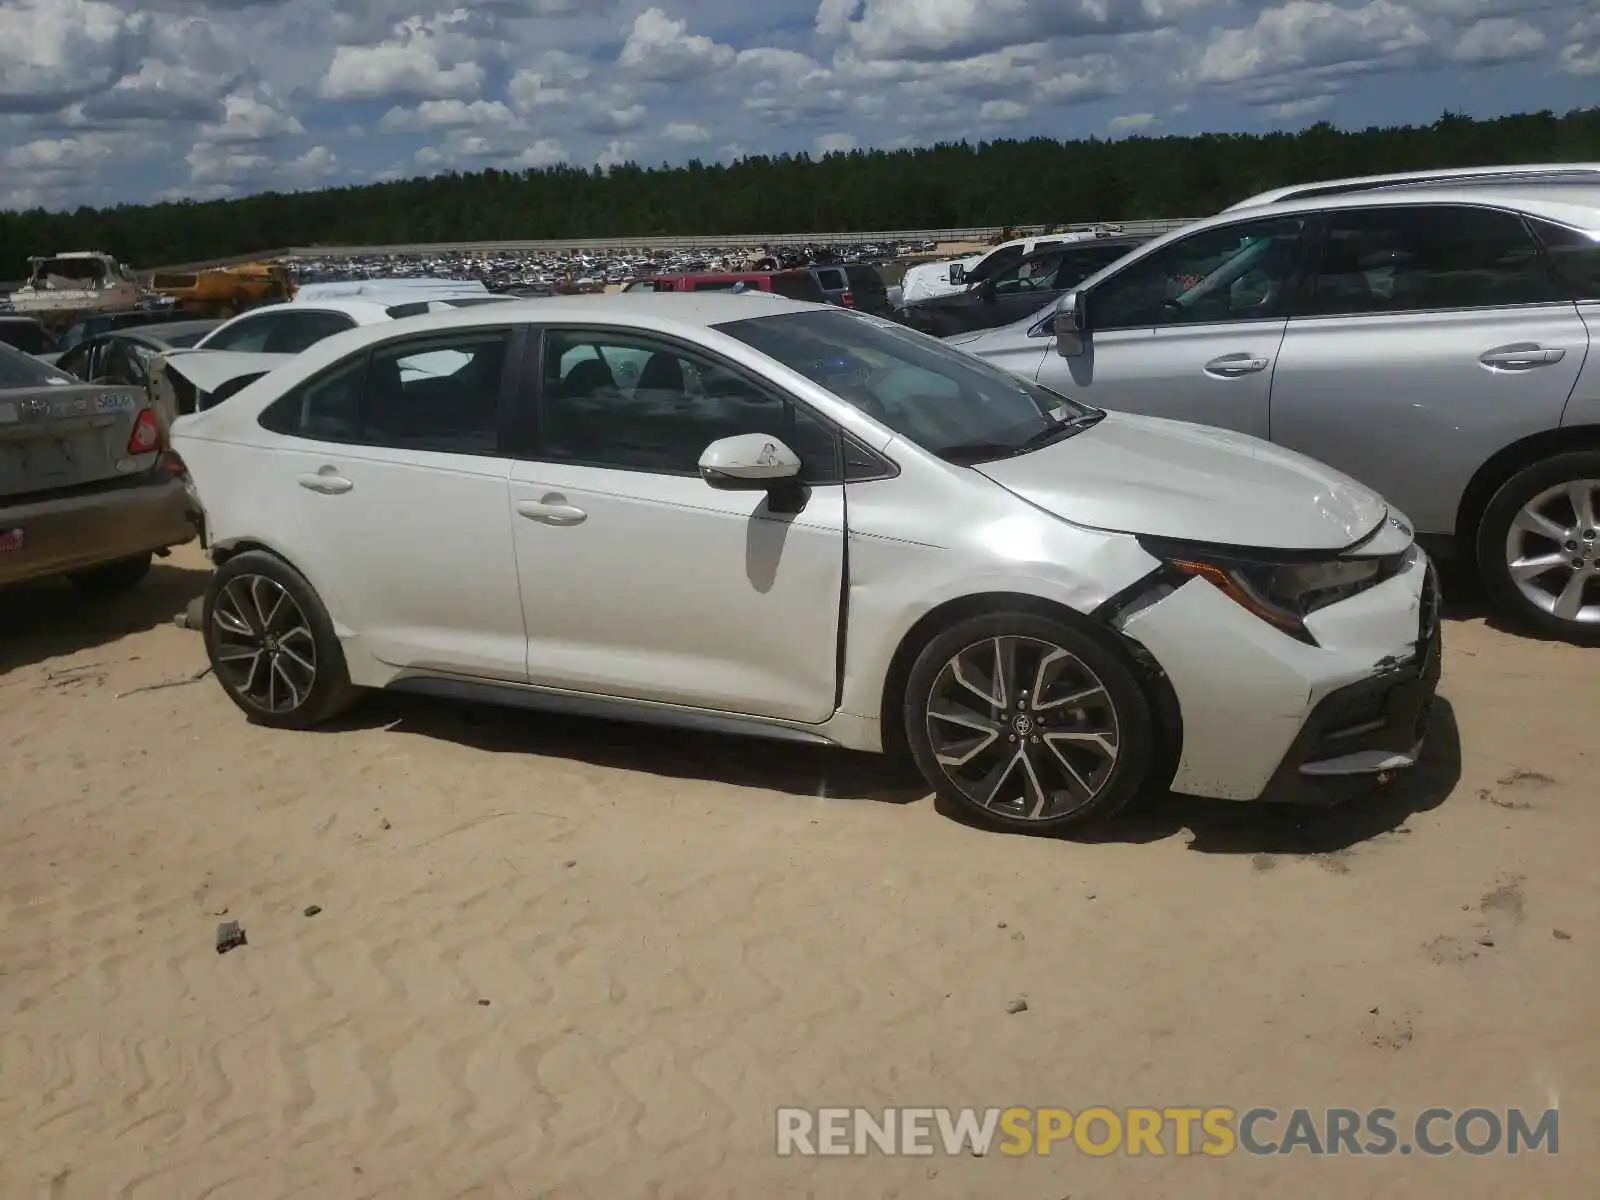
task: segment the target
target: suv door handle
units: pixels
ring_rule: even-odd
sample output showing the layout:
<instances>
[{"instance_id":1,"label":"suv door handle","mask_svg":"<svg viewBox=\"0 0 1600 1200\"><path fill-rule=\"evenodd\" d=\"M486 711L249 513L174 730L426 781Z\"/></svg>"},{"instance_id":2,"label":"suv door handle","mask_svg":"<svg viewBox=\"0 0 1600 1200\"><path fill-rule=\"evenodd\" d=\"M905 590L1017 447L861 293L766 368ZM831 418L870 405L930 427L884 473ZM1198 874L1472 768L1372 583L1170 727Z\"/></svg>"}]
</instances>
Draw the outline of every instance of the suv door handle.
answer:
<instances>
[{"instance_id":1,"label":"suv door handle","mask_svg":"<svg viewBox=\"0 0 1600 1200\"><path fill-rule=\"evenodd\" d=\"M516 510L523 517L543 523L556 526L567 526L579 524L585 520L587 515L584 510L562 502L559 497L553 496L541 501L522 501L517 503Z\"/></svg>"},{"instance_id":2,"label":"suv door handle","mask_svg":"<svg viewBox=\"0 0 1600 1200\"><path fill-rule=\"evenodd\" d=\"M299 485L310 490L324 494L335 495L347 493L354 488L353 482L337 474L337 469L330 466L321 468L318 472L302 474L298 478Z\"/></svg>"},{"instance_id":3,"label":"suv door handle","mask_svg":"<svg viewBox=\"0 0 1600 1200\"><path fill-rule=\"evenodd\" d=\"M1557 363L1565 357L1566 351L1563 347L1547 348L1531 343L1524 343L1494 348L1480 356L1480 362L1491 369L1520 370Z\"/></svg>"},{"instance_id":4,"label":"suv door handle","mask_svg":"<svg viewBox=\"0 0 1600 1200\"><path fill-rule=\"evenodd\" d=\"M1268 358L1254 356L1247 353L1235 353L1221 356L1206 363L1204 369L1207 374L1227 378L1233 378L1262 371L1270 365Z\"/></svg>"}]
</instances>

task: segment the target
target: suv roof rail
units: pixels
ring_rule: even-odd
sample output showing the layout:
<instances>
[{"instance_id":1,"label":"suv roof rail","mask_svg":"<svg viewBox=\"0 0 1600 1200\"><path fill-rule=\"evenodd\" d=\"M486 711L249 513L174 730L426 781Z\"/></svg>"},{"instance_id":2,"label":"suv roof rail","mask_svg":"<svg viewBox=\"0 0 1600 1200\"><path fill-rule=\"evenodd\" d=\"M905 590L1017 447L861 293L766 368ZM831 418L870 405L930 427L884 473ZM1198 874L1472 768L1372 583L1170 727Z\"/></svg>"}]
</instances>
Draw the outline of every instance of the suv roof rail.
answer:
<instances>
[{"instance_id":1,"label":"suv roof rail","mask_svg":"<svg viewBox=\"0 0 1600 1200\"><path fill-rule=\"evenodd\" d=\"M1519 183L1600 182L1600 163L1538 163L1458 168L1450 168L1346 178L1286 186L1260 193L1227 207L1224 212L1276 203L1390 188L1451 184L1510 182Z\"/></svg>"}]
</instances>

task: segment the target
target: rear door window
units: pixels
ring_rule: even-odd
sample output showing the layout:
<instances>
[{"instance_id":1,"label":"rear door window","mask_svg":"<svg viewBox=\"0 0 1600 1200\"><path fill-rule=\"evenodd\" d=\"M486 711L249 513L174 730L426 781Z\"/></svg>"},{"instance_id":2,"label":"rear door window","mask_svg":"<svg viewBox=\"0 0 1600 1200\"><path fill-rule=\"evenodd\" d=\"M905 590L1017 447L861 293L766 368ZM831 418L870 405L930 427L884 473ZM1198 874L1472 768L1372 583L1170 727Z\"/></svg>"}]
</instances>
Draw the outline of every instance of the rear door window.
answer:
<instances>
[{"instance_id":1,"label":"rear door window","mask_svg":"<svg viewBox=\"0 0 1600 1200\"><path fill-rule=\"evenodd\" d=\"M837 268L818 268L814 273L818 284L826 291L843 291L848 289L848 282L843 271Z\"/></svg>"},{"instance_id":2,"label":"rear door window","mask_svg":"<svg viewBox=\"0 0 1600 1200\"><path fill-rule=\"evenodd\" d=\"M1554 302L1563 299L1561 287L1521 216L1498 210L1460 205L1418 205L1401 207L1337 210L1328 213L1320 254L1307 286L1300 315L1318 316L1483 308Z\"/></svg>"}]
</instances>

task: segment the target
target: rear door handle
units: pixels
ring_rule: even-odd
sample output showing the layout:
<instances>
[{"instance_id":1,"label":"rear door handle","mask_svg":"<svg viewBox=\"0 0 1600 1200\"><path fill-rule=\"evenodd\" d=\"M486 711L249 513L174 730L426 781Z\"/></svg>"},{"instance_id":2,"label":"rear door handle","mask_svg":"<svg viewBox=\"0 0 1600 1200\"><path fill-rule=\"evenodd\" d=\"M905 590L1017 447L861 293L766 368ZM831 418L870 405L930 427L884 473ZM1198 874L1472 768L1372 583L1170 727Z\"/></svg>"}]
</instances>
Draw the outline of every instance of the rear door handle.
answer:
<instances>
[{"instance_id":1,"label":"rear door handle","mask_svg":"<svg viewBox=\"0 0 1600 1200\"><path fill-rule=\"evenodd\" d=\"M1479 361L1484 365L1493 369L1512 370L1524 370L1559 362L1565 357L1566 349L1561 347L1547 348L1531 343L1524 343L1495 348L1481 355Z\"/></svg>"},{"instance_id":2,"label":"rear door handle","mask_svg":"<svg viewBox=\"0 0 1600 1200\"><path fill-rule=\"evenodd\" d=\"M563 498L554 496L538 501L519 501L515 507L518 514L528 519L555 526L568 526L583 523L587 515L584 510L565 503Z\"/></svg>"},{"instance_id":3,"label":"rear door handle","mask_svg":"<svg viewBox=\"0 0 1600 1200\"><path fill-rule=\"evenodd\" d=\"M1267 368L1270 364L1267 358L1255 356L1247 353L1235 353L1221 356L1212 360L1205 364L1204 371L1208 374L1225 378L1234 378L1258 372Z\"/></svg>"},{"instance_id":4,"label":"rear door handle","mask_svg":"<svg viewBox=\"0 0 1600 1200\"><path fill-rule=\"evenodd\" d=\"M335 495L347 493L354 488L353 482L339 475L335 467L325 466L315 473L302 474L298 478L299 485L310 490L324 494Z\"/></svg>"}]
</instances>

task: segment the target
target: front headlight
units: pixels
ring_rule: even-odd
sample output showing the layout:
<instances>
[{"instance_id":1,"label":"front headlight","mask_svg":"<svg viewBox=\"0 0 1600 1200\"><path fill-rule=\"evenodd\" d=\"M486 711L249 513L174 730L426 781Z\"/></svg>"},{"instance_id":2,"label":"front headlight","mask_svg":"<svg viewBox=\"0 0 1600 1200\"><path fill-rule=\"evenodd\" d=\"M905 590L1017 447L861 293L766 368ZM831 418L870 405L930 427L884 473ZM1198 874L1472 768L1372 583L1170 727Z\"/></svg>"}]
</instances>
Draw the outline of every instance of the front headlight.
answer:
<instances>
[{"instance_id":1,"label":"front headlight","mask_svg":"<svg viewBox=\"0 0 1600 1200\"><path fill-rule=\"evenodd\" d=\"M1309 645L1317 644L1303 621L1314 612L1354 596L1392 576L1400 568L1403 555L1343 558L1269 557L1267 552L1245 557L1236 552L1222 552L1149 538L1139 539L1144 549L1180 575L1204 579L1261 619Z\"/></svg>"}]
</instances>

